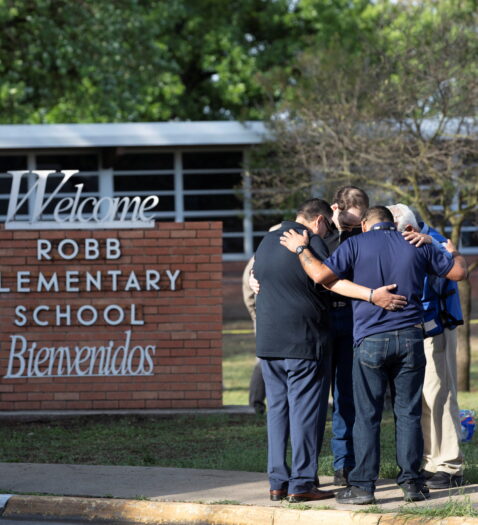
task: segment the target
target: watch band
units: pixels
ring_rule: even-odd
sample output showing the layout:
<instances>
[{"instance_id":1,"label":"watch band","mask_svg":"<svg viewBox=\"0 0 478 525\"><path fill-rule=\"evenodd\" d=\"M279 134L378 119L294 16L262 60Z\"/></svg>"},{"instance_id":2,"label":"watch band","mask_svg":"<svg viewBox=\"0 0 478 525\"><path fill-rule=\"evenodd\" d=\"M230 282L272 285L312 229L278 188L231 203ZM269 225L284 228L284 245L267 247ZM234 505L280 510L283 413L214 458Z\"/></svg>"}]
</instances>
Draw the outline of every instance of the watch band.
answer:
<instances>
[{"instance_id":1,"label":"watch band","mask_svg":"<svg viewBox=\"0 0 478 525\"><path fill-rule=\"evenodd\" d=\"M308 248L308 245L301 245L297 247L295 252L298 256L299 255L307 248Z\"/></svg>"}]
</instances>

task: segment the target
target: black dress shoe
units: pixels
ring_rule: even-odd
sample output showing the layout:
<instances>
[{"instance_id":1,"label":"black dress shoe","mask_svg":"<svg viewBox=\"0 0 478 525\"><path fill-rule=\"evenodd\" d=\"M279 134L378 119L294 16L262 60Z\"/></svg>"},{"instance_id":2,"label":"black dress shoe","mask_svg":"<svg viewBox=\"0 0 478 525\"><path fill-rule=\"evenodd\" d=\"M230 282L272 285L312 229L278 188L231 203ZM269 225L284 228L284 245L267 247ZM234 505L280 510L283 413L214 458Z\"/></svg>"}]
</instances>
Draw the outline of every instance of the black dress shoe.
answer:
<instances>
[{"instance_id":1,"label":"black dress shoe","mask_svg":"<svg viewBox=\"0 0 478 525\"><path fill-rule=\"evenodd\" d=\"M315 487L313 487L309 492L305 493L288 494L287 498L290 503L294 503L310 501L315 501L332 498L334 497L334 491L328 491L320 490Z\"/></svg>"},{"instance_id":2,"label":"black dress shoe","mask_svg":"<svg viewBox=\"0 0 478 525\"><path fill-rule=\"evenodd\" d=\"M433 489L447 489L462 486L464 482L462 475L455 475L449 474L443 471L437 471L434 475L425 481L426 487Z\"/></svg>"},{"instance_id":3,"label":"black dress shoe","mask_svg":"<svg viewBox=\"0 0 478 525\"><path fill-rule=\"evenodd\" d=\"M286 498L287 494L287 491L285 490L270 490L270 500L273 501L281 501Z\"/></svg>"},{"instance_id":4,"label":"black dress shoe","mask_svg":"<svg viewBox=\"0 0 478 525\"><path fill-rule=\"evenodd\" d=\"M404 500L407 502L422 501L430 498L429 489L425 485L414 482L406 482L400 485L400 487L404 494Z\"/></svg>"},{"instance_id":5,"label":"black dress shoe","mask_svg":"<svg viewBox=\"0 0 478 525\"><path fill-rule=\"evenodd\" d=\"M337 486L348 486L348 476L352 469L351 467L344 467L344 468L336 470L334 473L334 477L333 484Z\"/></svg>"},{"instance_id":6,"label":"black dress shoe","mask_svg":"<svg viewBox=\"0 0 478 525\"><path fill-rule=\"evenodd\" d=\"M337 503L362 505L375 503L374 492L368 492L358 487L354 486L349 486L348 488L342 489L337 493L336 498Z\"/></svg>"},{"instance_id":7,"label":"black dress shoe","mask_svg":"<svg viewBox=\"0 0 478 525\"><path fill-rule=\"evenodd\" d=\"M434 476L435 473L424 469L420 471L420 472L425 480L426 480Z\"/></svg>"}]
</instances>

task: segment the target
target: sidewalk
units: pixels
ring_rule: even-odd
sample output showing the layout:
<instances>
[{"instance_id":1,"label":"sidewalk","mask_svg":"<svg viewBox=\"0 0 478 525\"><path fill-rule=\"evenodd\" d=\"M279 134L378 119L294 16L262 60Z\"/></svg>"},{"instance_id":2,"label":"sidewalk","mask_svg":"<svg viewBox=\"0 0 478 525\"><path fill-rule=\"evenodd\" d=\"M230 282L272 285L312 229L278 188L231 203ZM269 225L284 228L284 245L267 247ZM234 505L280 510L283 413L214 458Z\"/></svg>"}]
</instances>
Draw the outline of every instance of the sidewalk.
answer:
<instances>
[{"instance_id":1,"label":"sidewalk","mask_svg":"<svg viewBox=\"0 0 478 525\"><path fill-rule=\"evenodd\" d=\"M356 512L365 509L361 506L339 505L333 499L305 504L313 510L303 510L303 506L294 507L286 503L274 503L269 500L267 476L263 473L152 467L98 466L49 464L0 463L0 492L4 494L37 494L37 496L12 496L7 503L3 516L57 516L63 518L74 518L128 520L143 523L210 523L228 525L331 524L367 524L386 523L393 518L395 523L401 523L394 515L365 514ZM406 505L431 506L447 503L450 499L460 501L469 498L478 510L478 485L468 485L460 489L431 491L431 500ZM376 491L377 504L384 511L395 511L405 505L401 492L392 480L381 480ZM478 518L461 518L440 521L449 524L478 524ZM321 487L335 489L329 477L321 477ZM408 518L407 524L416 522Z\"/></svg>"}]
</instances>

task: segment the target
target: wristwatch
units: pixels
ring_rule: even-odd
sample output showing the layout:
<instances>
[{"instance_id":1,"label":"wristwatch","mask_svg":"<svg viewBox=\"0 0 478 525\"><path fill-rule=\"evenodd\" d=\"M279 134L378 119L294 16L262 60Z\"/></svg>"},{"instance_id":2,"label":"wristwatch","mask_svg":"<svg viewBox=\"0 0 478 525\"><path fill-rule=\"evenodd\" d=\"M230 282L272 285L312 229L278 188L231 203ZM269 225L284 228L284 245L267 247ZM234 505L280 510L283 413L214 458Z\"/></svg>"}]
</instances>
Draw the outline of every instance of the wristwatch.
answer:
<instances>
[{"instance_id":1,"label":"wristwatch","mask_svg":"<svg viewBox=\"0 0 478 525\"><path fill-rule=\"evenodd\" d=\"M307 248L308 248L308 245L301 245L297 247L295 252L298 256L299 255Z\"/></svg>"}]
</instances>

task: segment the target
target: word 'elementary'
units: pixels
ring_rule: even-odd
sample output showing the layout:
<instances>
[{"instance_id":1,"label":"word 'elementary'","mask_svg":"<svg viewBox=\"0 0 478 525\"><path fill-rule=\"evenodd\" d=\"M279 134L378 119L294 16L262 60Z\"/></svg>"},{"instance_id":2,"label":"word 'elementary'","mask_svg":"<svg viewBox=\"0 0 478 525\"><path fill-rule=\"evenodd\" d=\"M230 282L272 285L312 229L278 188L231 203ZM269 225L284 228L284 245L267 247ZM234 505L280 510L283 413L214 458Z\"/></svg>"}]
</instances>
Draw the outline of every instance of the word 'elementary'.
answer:
<instances>
[{"instance_id":1,"label":"word 'elementary'","mask_svg":"<svg viewBox=\"0 0 478 525\"><path fill-rule=\"evenodd\" d=\"M92 272L86 271L68 270L62 275L58 275L56 271L48 275L41 272L34 274L29 271L17 271L13 286L3 286L2 276L0 272L0 293L58 292L62 291L70 293L102 291L161 291L160 281L166 283L166 290L176 291L177 287L176 282L180 274L180 270L165 270L168 281L161 280L162 275L160 271L148 268L143 274L134 271L126 272L119 270L98 271Z\"/></svg>"}]
</instances>

